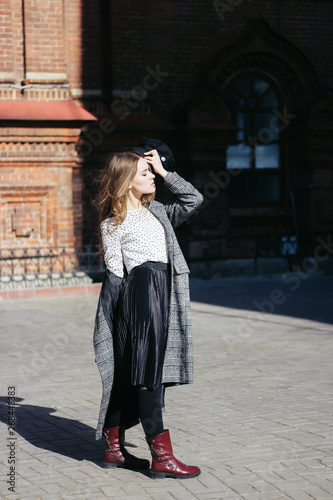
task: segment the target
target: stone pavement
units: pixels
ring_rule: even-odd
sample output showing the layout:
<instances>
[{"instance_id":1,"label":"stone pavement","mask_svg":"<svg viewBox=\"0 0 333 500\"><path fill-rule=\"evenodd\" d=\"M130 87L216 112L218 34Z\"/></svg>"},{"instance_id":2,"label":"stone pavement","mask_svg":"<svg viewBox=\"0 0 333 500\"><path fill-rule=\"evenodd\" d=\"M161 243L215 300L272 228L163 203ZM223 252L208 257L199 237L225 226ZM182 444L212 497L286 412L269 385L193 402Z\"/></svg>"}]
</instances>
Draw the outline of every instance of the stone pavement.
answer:
<instances>
[{"instance_id":1,"label":"stone pavement","mask_svg":"<svg viewBox=\"0 0 333 500\"><path fill-rule=\"evenodd\" d=\"M170 429L175 455L181 460L201 467L203 473L197 478L185 480L152 480L147 473L120 470L105 470L100 467L104 444L94 438L101 393L101 385L92 350L92 335L97 295L0 302L1 338L0 362L1 378L0 460L2 464L0 482L1 498L42 500L79 499L154 499L159 500L222 499L273 500L277 499L320 500L333 499L333 327L333 278L312 275L293 290L291 283L283 283L280 278L241 278L191 282L195 363L195 384L168 389L166 395L165 427ZM140 425L128 431L126 437L130 450L142 457L150 458ZM11 436L7 420L15 417L17 433ZM8 398L15 392L16 408L7 407ZM15 492L8 491L10 478ZM258 307L269 312L258 312Z\"/></svg>"}]
</instances>

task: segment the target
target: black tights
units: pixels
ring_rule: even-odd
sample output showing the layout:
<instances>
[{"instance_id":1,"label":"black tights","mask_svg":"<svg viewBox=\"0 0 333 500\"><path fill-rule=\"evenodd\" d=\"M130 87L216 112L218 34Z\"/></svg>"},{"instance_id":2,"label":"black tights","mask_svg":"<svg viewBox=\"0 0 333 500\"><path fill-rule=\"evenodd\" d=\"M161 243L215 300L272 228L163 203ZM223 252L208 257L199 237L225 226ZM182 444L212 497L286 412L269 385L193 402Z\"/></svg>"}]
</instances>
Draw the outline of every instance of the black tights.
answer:
<instances>
[{"instance_id":1,"label":"black tights","mask_svg":"<svg viewBox=\"0 0 333 500\"><path fill-rule=\"evenodd\" d=\"M111 403L108 409L105 422L105 428L116 427L123 424L127 413L133 404L133 398L137 398L139 417L147 438L152 438L164 432L162 412L162 402L163 386L156 389L147 389L143 387L132 387L128 388L122 387L114 388Z\"/></svg>"}]
</instances>

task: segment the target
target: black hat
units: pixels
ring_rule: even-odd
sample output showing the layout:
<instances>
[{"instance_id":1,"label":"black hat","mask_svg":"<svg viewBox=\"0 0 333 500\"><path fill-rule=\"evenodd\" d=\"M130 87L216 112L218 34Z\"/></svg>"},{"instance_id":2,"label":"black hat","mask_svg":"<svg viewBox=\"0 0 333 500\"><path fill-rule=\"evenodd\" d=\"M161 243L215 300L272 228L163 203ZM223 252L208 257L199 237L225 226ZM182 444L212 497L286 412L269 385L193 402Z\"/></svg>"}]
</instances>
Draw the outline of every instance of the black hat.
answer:
<instances>
[{"instance_id":1,"label":"black hat","mask_svg":"<svg viewBox=\"0 0 333 500\"><path fill-rule=\"evenodd\" d=\"M156 149L160 157L162 163L164 167L168 170L172 168L175 162L171 149L163 142L157 139L149 138L143 137L145 138L140 139L138 147L134 147L128 148L132 151L138 154L143 157L145 156L144 153L149 151L153 149Z\"/></svg>"}]
</instances>

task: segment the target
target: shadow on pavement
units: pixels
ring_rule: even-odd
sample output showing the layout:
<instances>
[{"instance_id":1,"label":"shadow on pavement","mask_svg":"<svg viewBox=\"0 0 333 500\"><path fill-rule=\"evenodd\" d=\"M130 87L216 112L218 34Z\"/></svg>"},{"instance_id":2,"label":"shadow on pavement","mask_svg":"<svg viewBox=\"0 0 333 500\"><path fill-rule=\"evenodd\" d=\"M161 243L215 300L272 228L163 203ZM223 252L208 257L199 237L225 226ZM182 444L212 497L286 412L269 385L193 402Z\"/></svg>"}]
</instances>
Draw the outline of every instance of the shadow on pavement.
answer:
<instances>
[{"instance_id":1,"label":"shadow on pavement","mask_svg":"<svg viewBox=\"0 0 333 500\"><path fill-rule=\"evenodd\" d=\"M290 275L287 279L280 276L268 277L260 276L248 277L222 278L206 280L190 279L191 301L238 309L295 317L329 324L333 324L333 276L317 276L303 273L303 275Z\"/></svg>"},{"instance_id":2,"label":"shadow on pavement","mask_svg":"<svg viewBox=\"0 0 333 500\"><path fill-rule=\"evenodd\" d=\"M73 459L79 461L85 460L93 463L102 467L104 450L104 440L95 441L95 429L79 421L58 416L51 414L58 411L52 408L22 404L23 398L16 398L15 414L16 424L15 430L18 435L35 446ZM8 396L0 396L0 421L8 426L8 405L7 407ZM143 475L151 476L149 471L139 470ZM126 442L126 447L136 447L136 446Z\"/></svg>"}]
</instances>

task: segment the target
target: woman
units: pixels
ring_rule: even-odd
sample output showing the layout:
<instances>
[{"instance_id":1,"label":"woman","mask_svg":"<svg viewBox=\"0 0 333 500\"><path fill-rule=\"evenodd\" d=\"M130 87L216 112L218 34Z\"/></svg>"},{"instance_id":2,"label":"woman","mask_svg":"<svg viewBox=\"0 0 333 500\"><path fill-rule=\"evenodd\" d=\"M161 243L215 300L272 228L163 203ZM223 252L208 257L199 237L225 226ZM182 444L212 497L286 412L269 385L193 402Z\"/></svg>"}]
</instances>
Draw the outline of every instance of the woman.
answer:
<instances>
[{"instance_id":1,"label":"woman","mask_svg":"<svg viewBox=\"0 0 333 500\"><path fill-rule=\"evenodd\" d=\"M112 154L102 174L99 200L100 222L100 234L106 266L106 273L99 300L96 317L94 337L95 354L103 385L103 393L97 430L96 439L104 435L106 439L104 467L149 468L149 462L130 455L124 447L124 433L126 429L141 421L152 457L151 473L153 478L173 477L178 478L194 477L200 474L200 468L181 463L173 455L169 432L163 428L162 408L164 403L164 387L192 382L193 363L188 278L189 270L179 246L173 229L189 217L202 202L202 195L191 185L174 172L167 172L163 165L172 166L174 162L171 150L163 142L145 138L140 141L141 148L134 148L127 152ZM174 199L164 203L155 202L155 174L161 176Z\"/></svg>"}]
</instances>

